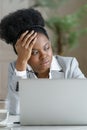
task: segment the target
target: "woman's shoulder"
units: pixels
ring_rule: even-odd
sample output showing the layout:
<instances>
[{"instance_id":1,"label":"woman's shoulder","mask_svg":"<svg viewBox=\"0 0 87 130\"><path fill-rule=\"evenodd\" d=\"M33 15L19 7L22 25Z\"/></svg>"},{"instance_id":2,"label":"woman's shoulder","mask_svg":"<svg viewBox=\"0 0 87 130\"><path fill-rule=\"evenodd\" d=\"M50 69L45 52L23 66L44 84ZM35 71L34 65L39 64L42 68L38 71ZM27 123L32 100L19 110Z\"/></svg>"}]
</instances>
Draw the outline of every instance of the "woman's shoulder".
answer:
<instances>
[{"instance_id":1,"label":"woman's shoulder","mask_svg":"<svg viewBox=\"0 0 87 130\"><path fill-rule=\"evenodd\" d=\"M54 56L59 64L67 66L67 65L71 65L73 63L79 64L78 63L75 57L71 57L65 56L56 55Z\"/></svg>"},{"instance_id":2,"label":"woman's shoulder","mask_svg":"<svg viewBox=\"0 0 87 130\"><path fill-rule=\"evenodd\" d=\"M58 60L66 61L70 61L77 58L74 57L64 56L57 55L54 55L54 57Z\"/></svg>"},{"instance_id":3,"label":"woman's shoulder","mask_svg":"<svg viewBox=\"0 0 87 130\"><path fill-rule=\"evenodd\" d=\"M15 68L16 61L13 61L9 63L9 68L8 66L9 70L14 70Z\"/></svg>"}]
</instances>

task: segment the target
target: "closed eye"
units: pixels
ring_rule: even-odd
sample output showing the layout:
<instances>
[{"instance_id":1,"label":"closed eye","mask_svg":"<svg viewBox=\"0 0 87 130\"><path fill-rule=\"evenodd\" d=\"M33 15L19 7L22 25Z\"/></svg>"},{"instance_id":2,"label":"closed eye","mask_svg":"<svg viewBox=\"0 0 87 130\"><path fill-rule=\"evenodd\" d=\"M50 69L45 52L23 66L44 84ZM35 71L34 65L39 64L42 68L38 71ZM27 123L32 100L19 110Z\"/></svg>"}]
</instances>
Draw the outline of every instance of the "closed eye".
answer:
<instances>
[{"instance_id":1,"label":"closed eye","mask_svg":"<svg viewBox=\"0 0 87 130\"><path fill-rule=\"evenodd\" d=\"M50 49L50 46L47 44L44 48L45 51Z\"/></svg>"},{"instance_id":2,"label":"closed eye","mask_svg":"<svg viewBox=\"0 0 87 130\"><path fill-rule=\"evenodd\" d=\"M38 54L38 50L32 50L32 55L37 55Z\"/></svg>"}]
</instances>

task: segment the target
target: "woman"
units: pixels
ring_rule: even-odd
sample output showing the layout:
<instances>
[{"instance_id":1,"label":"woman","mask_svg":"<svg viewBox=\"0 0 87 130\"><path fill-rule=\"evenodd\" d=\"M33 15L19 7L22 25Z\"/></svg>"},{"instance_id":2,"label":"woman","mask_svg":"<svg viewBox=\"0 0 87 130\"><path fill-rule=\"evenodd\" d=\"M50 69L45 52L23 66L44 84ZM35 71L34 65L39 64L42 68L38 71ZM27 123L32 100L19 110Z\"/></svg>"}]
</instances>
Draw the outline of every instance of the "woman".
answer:
<instances>
[{"instance_id":1,"label":"woman","mask_svg":"<svg viewBox=\"0 0 87 130\"><path fill-rule=\"evenodd\" d=\"M22 9L12 13L8 15L1 20L0 27L0 35L1 39L5 40L8 44L10 43L13 47L15 52L17 55L17 60L12 62L9 66L8 83L8 94L9 106L9 110L10 114L19 114L20 112L19 105L18 80L21 78L46 78L53 79L66 78L64 79L71 78L85 78L78 66L78 63L76 59L72 57L64 57L56 55L57 56L53 56L53 54L50 40L49 39L48 35L44 27L44 20L42 16L39 11L38 11L31 8L29 9Z\"/></svg>"}]
</instances>

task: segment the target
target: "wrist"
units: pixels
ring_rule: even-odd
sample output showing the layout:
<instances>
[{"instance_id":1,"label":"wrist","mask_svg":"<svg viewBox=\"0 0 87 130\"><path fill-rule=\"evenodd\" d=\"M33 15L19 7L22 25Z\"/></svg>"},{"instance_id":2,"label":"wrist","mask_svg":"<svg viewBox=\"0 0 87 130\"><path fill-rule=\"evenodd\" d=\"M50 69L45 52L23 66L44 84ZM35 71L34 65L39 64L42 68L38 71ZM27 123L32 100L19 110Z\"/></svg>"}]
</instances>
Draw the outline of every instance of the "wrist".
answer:
<instances>
[{"instance_id":1,"label":"wrist","mask_svg":"<svg viewBox=\"0 0 87 130\"><path fill-rule=\"evenodd\" d=\"M22 61L18 59L17 59L16 63L16 67L15 67L17 71L25 71L26 70L27 62L26 61Z\"/></svg>"}]
</instances>

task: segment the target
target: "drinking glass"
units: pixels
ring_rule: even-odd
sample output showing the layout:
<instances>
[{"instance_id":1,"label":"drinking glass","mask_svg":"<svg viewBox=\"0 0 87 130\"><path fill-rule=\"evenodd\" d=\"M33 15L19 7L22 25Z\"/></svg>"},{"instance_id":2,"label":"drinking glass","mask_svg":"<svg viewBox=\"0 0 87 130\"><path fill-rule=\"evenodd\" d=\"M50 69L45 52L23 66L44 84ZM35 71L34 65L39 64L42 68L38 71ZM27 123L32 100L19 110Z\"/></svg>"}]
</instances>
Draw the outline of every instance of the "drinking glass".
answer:
<instances>
[{"instance_id":1,"label":"drinking glass","mask_svg":"<svg viewBox=\"0 0 87 130\"><path fill-rule=\"evenodd\" d=\"M9 100L0 100L0 126L6 126L7 125L9 113L7 109L8 101Z\"/></svg>"}]
</instances>

